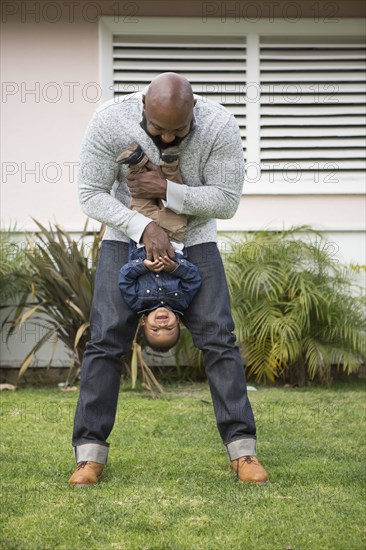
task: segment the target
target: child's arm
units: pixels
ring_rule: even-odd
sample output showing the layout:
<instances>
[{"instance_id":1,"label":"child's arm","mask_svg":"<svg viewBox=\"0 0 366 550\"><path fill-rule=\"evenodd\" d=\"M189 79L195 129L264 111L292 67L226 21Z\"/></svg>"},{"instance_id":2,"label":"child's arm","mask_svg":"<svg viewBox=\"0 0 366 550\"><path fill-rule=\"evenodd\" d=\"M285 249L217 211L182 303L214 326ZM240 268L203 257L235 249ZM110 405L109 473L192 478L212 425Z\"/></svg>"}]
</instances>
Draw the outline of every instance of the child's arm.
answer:
<instances>
[{"instance_id":1,"label":"child's arm","mask_svg":"<svg viewBox=\"0 0 366 550\"><path fill-rule=\"evenodd\" d=\"M127 263L120 269L118 281L120 291L124 300L131 309L136 310L136 304L138 300L139 283L138 280L141 275L148 273L149 269L144 265L143 260L139 259Z\"/></svg>"},{"instance_id":2,"label":"child's arm","mask_svg":"<svg viewBox=\"0 0 366 550\"><path fill-rule=\"evenodd\" d=\"M174 277L179 278L179 286L183 293L182 305L186 310L197 292L201 284L201 278L197 266L182 258L178 259L176 262L167 257L159 258L166 267L165 270ZM173 266L175 263L175 267L170 271Z\"/></svg>"}]
</instances>

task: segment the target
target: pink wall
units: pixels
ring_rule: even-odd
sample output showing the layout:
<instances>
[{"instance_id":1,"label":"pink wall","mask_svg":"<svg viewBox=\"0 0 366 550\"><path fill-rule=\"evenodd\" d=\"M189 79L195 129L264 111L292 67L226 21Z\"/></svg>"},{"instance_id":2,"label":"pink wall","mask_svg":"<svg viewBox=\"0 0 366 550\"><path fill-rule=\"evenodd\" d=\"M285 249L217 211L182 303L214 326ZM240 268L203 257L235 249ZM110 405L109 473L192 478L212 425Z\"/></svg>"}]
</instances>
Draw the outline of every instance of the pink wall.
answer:
<instances>
[{"instance_id":1,"label":"pink wall","mask_svg":"<svg viewBox=\"0 0 366 550\"><path fill-rule=\"evenodd\" d=\"M72 167L68 164L78 162L80 142L89 119L97 105L100 92L98 85L98 24L84 21L50 23L46 21L35 22L34 18L25 23L9 20L2 24L1 43L2 87L2 202L3 225L16 220L19 228L31 228L31 216L43 222L55 220L70 228L79 228L84 218L80 213L76 191L76 179L72 177Z\"/></svg>"},{"instance_id":2,"label":"pink wall","mask_svg":"<svg viewBox=\"0 0 366 550\"><path fill-rule=\"evenodd\" d=\"M222 220L220 224L221 230L238 230L244 225L254 229L264 229L268 228L279 229L287 229L294 225L309 225L315 229L322 230L336 229L338 231L362 231L366 218L366 202L358 196L342 195L331 196L327 195L318 195L314 196L304 195L296 195L294 196L245 196L240 205L235 217L231 220Z\"/></svg>"}]
</instances>

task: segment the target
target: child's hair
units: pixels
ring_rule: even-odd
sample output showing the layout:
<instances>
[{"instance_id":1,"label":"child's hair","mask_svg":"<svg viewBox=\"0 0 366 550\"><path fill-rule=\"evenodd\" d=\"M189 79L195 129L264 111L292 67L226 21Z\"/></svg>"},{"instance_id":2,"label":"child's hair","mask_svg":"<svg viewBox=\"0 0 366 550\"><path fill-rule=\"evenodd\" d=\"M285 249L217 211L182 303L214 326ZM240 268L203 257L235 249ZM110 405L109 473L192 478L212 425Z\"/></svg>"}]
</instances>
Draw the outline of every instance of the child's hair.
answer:
<instances>
[{"instance_id":1,"label":"child's hair","mask_svg":"<svg viewBox=\"0 0 366 550\"><path fill-rule=\"evenodd\" d=\"M143 328L143 326L140 326L139 334L141 337L142 342L149 346L151 349L157 352L163 352L161 353L167 352L171 349L176 345L180 338L180 327L178 324L178 329L176 338L174 342L167 345L166 346L160 345L157 346L151 343L150 342L148 337Z\"/></svg>"}]
</instances>

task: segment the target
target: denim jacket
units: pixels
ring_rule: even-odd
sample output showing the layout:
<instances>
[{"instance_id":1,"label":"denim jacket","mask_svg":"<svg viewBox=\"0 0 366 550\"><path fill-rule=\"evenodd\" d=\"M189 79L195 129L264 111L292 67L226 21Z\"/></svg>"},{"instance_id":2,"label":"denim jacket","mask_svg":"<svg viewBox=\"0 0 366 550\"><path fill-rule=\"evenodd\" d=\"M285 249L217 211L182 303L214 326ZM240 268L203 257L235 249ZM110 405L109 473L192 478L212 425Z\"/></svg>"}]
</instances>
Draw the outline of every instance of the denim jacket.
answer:
<instances>
[{"instance_id":1,"label":"denim jacket","mask_svg":"<svg viewBox=\"0 0 366 550\"><path fill-rule=\"evenodd\" d=\"M129 262L120 269L119 276L119 286L123 299L131 309L139 313L149 312L161 306L166 307L179 314L186 310L200 287L201 279L197 267L185 259L183 255L176 253L174 259L179 265L173 272L164 272L156 273L149 270L142 262L146 257L145 247L130 249Z\"/></svg>"}]
</instances>

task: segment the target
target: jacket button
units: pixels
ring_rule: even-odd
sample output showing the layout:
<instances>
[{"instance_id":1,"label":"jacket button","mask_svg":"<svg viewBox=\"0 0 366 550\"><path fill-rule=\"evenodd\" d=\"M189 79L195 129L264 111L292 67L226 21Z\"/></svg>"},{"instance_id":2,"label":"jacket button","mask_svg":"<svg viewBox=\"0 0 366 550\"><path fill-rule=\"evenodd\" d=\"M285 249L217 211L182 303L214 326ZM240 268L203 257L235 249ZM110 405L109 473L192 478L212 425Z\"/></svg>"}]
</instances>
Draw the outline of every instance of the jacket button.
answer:
<instances>
[{"instance_id":1,"label":"jacket button","mask_svg":"<svg viewBox=\"0 0 366 550\"><path fill-rule=\"evenodd\" d=\"M159 276L159 274L156 274L157 279Z\"/></svg>"},{"instance_id":2,"label":"jacket button","mask_svg":"<svg viewBox=\"0 0 366 550\"><path fill-rule=\"evenodd\" d=\"M161 301L161 304L164 304L164 301Z\"/></svg>"},{"instance_id":3,"label":"jacket button","mask_svg":"<svg viewBox=\"0 0 366 550\"><path fill-rule=\"evenodd\" d=\"M160 286L158 290L161 291L162 289Z\"/></svg>"},{"instance_id":4,"label":"jacket button","mask_svg":"<svg viewBox=\"0 0 366 550\"><path fill-rule=\"evenodd\" d=\"M148 293L150 293L150 290L148 289L145 291Z\"/></svg>"},{"instance_id":5,"label":"jacket button","mask_svg":"<svg viewBox=\"0 0 366 550\"><path fill-rule=\"evenodd\" d=\"M178 293L174 293L175 296L178 296Z\"/></svg>"}]
</instances>

